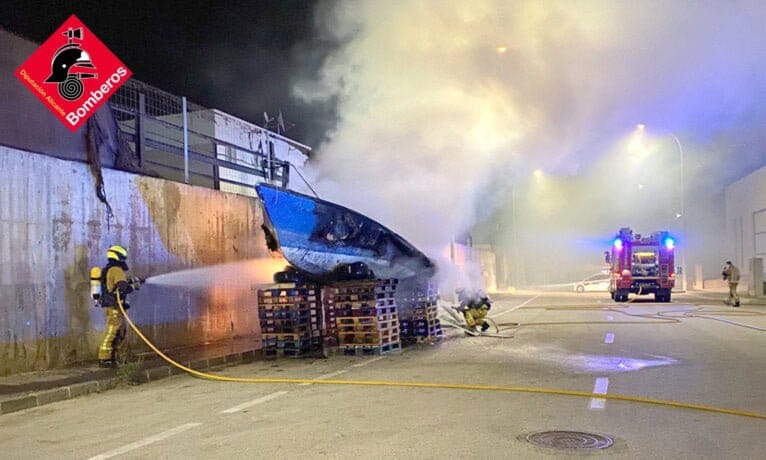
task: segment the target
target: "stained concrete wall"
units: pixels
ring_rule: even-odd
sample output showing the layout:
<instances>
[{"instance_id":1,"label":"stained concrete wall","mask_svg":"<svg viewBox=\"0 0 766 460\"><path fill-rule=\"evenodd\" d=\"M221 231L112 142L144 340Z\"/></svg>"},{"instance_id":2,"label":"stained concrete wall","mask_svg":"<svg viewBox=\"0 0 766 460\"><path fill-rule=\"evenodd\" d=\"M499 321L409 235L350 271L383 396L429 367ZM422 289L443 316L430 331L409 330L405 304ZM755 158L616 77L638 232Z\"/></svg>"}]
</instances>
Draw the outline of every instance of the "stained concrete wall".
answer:
<instances>
[{"instance_id":1,"label":"stained concrete wall","mask_svg":"<svg viewBox=\"0 0 766 460\"><path fill-rule=\"evenodd\" d=\"M261 225L262 215L256 200L248 197L110 170L103 171L106 192L115 217L108 223L104 205L96 199L93 180L86 165L0 146L0 374L61 366L94 359L103 325L103 312L91 306L88 296L88 270L91 265L104 266L106 249L113 244L121 244L129 248L131 269L136 275L145 277L193 267L267 256ZM238 336L258 334L257 309L249 289L234 293L211 289L163 288L155 287L139 291L131 300L131 315L160 347L189 346Z\"/></svg>"}]
</instances>

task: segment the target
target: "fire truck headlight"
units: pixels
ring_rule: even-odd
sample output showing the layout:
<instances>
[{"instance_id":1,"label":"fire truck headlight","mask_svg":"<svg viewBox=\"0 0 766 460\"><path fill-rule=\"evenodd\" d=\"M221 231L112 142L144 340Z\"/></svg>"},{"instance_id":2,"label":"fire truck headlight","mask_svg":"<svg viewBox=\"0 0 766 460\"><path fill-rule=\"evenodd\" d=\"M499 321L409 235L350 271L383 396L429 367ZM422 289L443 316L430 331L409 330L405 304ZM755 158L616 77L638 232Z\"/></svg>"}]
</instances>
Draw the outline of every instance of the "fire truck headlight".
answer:
<instances>
[{"instance_id":1,"label":"fire truck headlight","mask_svg":"<svg viewBox=\"0 0 766 460\"><path fill-rule=\"evenodd\" d=\"M623 247L623 243L621 239L620 238L616 238L613 243L614 247L616 250L621 251Z\"/></svg>"},{"instance_id":2,"label":"fire truck headlight","mask_svg":"<svg viewBox=\"0 0 766 460\"><path fill-rule=\"evenodd\" d=\"M669 237L667 237L664 241L664 243L665 247L669 250L673 250L674 248L675 243L673 239Z\"/></svg>"}]
</instances>

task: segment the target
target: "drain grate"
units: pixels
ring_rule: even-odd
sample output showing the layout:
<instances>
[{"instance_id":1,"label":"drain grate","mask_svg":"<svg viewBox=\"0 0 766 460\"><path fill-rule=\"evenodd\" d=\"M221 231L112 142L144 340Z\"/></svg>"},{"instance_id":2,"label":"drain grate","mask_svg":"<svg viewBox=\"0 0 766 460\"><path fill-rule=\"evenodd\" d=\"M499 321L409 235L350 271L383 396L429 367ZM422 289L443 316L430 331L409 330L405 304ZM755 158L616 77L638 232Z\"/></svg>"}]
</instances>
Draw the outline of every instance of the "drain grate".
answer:
<instances>
[{"instance_id":1,"label":"drain grate","mask_svg":"<svg viewBox=\"0 0 766 460\"><path fill-rule=\"evenodd\" d=\"M596 434L572 431L547 431L543 432L530 433L526 437L527 441L538 446L542 447L571 450L602 449L608 448L613 445L613 439L608 437Z\"/></svg>"}]
</instances>

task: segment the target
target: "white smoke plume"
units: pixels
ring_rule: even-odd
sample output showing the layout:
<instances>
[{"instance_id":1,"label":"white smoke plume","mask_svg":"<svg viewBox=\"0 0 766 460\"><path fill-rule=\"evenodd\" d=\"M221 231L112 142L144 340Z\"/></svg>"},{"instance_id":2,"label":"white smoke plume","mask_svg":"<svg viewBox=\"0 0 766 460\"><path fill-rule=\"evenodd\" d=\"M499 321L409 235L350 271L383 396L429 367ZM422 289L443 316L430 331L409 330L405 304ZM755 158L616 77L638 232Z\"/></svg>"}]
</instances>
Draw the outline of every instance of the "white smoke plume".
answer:
<instances>
[{"instance_id":1,"label":"white smoke plume","mask_svg":"<svg viewBox=\"0 0 766 460\"><path fill-rule=\"evenodd\" d=\"M325 61L318 79L299 81L293 94L305 102L336 105L338 124L316 151L315 181L322 196L372 216L432 255L441 253L452 237L466 231L497 208L509 212L510 184L526 184L533 170L540 168L547 174L582 179L585 183L562 186L555 198L578 206L555 205L556 219L529 219L548 232L572 223L585 233L616 231L624 222L605 209L597 209L598 222L580 217L598 205L620 207L620 202L603 196L621 183L619 176L598 182L620 165L612 157L637 123L646 123L648 132L677 134L688 148L686 193L695 189L692 174L707 178L723 164L733 165L713 178L719 184L743 174L741 168L766 164L763 147L765 105L766 43L761 29L766 20L766 3L754 1L562 1L456 0L388 1L364 0L321 2L315 16L320 38L338 45ZM757 146L756 150L738 150L743 145Z\"/></svg>"}]
</instances>

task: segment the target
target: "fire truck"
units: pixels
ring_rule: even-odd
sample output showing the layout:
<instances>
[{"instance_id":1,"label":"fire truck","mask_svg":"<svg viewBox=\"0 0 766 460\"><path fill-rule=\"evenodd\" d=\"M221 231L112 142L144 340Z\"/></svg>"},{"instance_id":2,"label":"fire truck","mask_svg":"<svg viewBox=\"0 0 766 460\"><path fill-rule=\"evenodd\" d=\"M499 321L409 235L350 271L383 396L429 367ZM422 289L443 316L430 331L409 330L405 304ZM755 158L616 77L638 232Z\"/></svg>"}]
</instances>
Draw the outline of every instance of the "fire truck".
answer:
<instances>
[{"instance_id":1,"label":"fire truck","mask_svg":"<svg viewBox=\"0 0 766 460\"><path fill-rule=\"evenodd\" d=\"M627 301L629 292L640 295L654 294L656 302L671 302L671 291L675 284L675 274L674 255L675 241L667 231L657 231L646 237L633 232L630 228L622 228L614 239L610 251L605 251L605 260L610 266L611 277L609 290L614 301L621 302Z\"/></svg>"}]
</instances>

